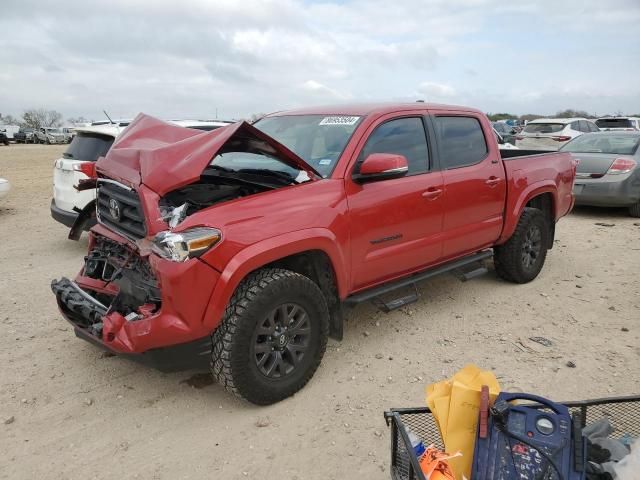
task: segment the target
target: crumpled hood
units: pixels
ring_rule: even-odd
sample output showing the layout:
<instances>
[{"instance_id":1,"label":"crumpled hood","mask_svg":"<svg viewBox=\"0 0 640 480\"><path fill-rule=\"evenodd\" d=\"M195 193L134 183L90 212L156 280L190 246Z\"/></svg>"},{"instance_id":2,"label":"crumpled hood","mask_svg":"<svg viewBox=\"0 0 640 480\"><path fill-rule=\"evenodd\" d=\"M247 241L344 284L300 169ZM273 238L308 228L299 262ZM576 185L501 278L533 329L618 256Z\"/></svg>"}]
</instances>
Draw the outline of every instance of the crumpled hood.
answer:
<instances>
[{"instance_id":1,"label":"crumpled hood","mask_svg":"<svg viewBox=\"0 0 640 480\"><path fill-rule=\"evenodd\" d=\"M252 136L267 143L274 150L274 155L292 166L306 171L312 179L321 177L319 173L294 153L278 142L244 121L208 132L199 131L174 125L144 114L139 114L115 141L106 156L99 159L96 164L96 168L99 173L132 186L143 184L161 196L171 191L191 183L199 179L203 171L226 142L235 135Z\"/></svg>"}]
</instances>

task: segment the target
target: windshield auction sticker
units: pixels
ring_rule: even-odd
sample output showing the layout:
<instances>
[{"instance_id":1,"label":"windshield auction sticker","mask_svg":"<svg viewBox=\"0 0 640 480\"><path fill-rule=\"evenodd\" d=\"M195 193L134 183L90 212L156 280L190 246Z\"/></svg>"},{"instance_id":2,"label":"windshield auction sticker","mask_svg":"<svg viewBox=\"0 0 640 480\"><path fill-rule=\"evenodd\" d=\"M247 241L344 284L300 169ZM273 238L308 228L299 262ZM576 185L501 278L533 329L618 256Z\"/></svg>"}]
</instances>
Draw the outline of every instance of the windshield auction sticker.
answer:
<instances>
[{"instance_id":1,"label":"windshield auction sticker","mask_svg":"<svg viewBox=\"0 0 640 480\"><path fill-rule=\"evenodd\" d=\"M358 116L329 116L324 118L320 121L319 125L353 125L361 118Z\"/></svg>"}]
</instances>

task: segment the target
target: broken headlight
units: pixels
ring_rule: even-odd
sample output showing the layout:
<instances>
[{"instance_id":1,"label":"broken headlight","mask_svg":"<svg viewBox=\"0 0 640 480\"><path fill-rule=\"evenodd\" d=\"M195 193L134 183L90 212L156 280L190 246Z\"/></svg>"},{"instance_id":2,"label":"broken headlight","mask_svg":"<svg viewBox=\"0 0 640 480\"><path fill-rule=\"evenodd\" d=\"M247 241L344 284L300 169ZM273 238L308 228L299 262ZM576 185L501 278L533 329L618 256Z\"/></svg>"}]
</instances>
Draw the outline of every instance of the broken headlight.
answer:
<instances>
[{"instance_id":1,"label":"broken headlight","mask_svg":"<svg viewBox=\"0 0 640 480\"><path fill-rule=\"evenodd\" d=\"M178 262L183 262L191 258L198 257L220 242L222 235L220 231L214 228L200 227L196 227L180 232L164 231L157 234L154 238L152 244L152 250L157 254L164 258Z\"/></svg>"}]
</instances>

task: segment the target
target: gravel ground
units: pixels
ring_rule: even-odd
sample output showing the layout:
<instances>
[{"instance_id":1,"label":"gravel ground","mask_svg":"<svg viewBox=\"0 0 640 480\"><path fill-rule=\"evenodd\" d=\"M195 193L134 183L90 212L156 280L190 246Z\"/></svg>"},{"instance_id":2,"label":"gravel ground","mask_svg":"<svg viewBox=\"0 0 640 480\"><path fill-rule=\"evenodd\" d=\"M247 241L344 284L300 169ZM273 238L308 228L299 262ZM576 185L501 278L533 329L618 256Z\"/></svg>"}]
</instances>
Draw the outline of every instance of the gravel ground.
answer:
<instances>
[{"instance_id":1,"label":"gravel ground","mask_svg":"<svg viewBox=\"0 0 640 480\"><path fill-rule=\"evenodd\" d=\"M87 246L86 235L77 243L66 239L67 229L49 218L53 161L65 148L60 146L16 145L0 148L0 174L14 185L10 196L0 201L0 364L3 368L0 380L0 479L181 478L389 479L389 438L382 414L387 408L424 405L424 385L449 376L468 362L494 370L505 390L531 392L562 400L640 393L640 291L637 273L640 266L640 220L627 217L625 210L580 208L559 223L556 243L538 280L518 287L498 280L493 272L464 284L449 275L420 284L420 302L386 315L367 304L350 311L343 342L330 341L323 363L313 379L299 394L274 406L259 408L233 398L197 371L164 374L106 353L74 337L71 327L59 315L49 285L51 279L78 272ZM552 341L548 348L527 339L535 335Z\"/></svg>"}]
</instances>

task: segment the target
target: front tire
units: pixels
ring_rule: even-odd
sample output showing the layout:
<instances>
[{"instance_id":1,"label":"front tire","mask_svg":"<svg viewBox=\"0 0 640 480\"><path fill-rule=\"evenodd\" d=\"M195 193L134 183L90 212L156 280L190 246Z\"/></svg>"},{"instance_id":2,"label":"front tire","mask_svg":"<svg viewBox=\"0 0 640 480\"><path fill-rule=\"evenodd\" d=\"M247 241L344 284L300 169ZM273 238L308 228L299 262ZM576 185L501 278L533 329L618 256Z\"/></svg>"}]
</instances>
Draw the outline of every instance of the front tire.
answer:
<instances>
[{"instance_id":1,"label":"front tire","mask_svg":"<svg viewBox=\"0 0 640 480\"><path fill-rule=\"evenodd\" d=\"M629 207L628 208L629 215L633 217L640 218L640 202L637 202L637 203Z\"/></svg>"},{"instance_id":2,"label":"front tire","mask_svg":"<svg viewBox=\"0 0 640 480\"><path fill-rule=\"evenodd\" d=\"M296 393L310 380L320 363L325 351L329 330L329 311L324 297L318 286L307 277L285 269L265 268L250 274L238 287L225 311L221 324L213 334L211 370L214 377L228 391L258 405L266 405L278 402Z\"/></svg>"},{"instance_id":3,"label":"front tire","mask_svg":"<svg viewBox=\"0 0 640 480\"><path fill-rule=\"evenodd\" d=\"M494 262L496 273L505 280L515 283L528 283L537 277L543 267L548 249L550 230L545 216L540 209L532 208L525 208L520 218L517 226L511 238L504 244L494 248Z\"/></svg>"}]
</instances>

